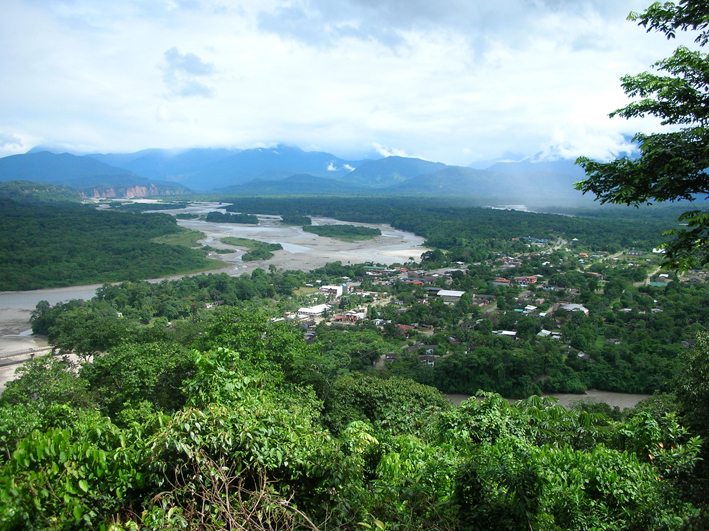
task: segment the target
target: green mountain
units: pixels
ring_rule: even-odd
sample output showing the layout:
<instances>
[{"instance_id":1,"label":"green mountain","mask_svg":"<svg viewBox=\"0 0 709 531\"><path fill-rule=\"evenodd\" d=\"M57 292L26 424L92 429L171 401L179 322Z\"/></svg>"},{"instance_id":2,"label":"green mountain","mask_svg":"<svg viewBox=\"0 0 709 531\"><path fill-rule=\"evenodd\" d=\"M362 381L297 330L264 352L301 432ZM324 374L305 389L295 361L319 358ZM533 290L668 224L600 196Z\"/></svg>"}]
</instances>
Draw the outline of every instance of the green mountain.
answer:
<instances>
[{"instance_id":1,"label":"green mountain","mask_svg":"<svg viewBox=\"0 0 709 531\"><path fill-rule=\"evenodd\" d=\"M304 174L291 176L279 181L256 179L242 185L229 187L218 190L218 193L238 195L323 195L354 194L372 192L371 188L354 185L341 181Z\"/></svg>"},{"instance_id":2,"label":"green mountain","mask_svg":"<svg viewBox=\"0 0 709 531\"><path fill-rule=\"evenodd\" d=\"M393 156L377 160L362 162L357 168L345 177L346 181L362 185L382 188L393 185L424 174L428 174L445 168L446 164L426 161L421 159Z\"/></svg>"},{"instance_id":3,"label":"green mountain","mask_svg":"<svg viewBox=\"0 0 709 531\"><path fill-rule=\"evenodd\" d=\"M84 197L142 197L156 195L177 195L191 193L189 189L169 183L151 181L124 169L111 166L89 157L77 156L66 153L56 154L44 151L0 158L0 182L13 181L31 181L72 188L76 190Z\"/></svg>"},{"instance_id":4,"label":"green mountain","mask_svg":"<svg viewBox=\"0 0 709 531\"><path fill-rule=\"evenodd\" d=\"M62 187L44 183L25 181L9 181L0 184L0 199L8 199L20 203L73 202L80 202L82 198L79 192Z\"/></svg>"},{"instance_id":5,"label":"green mountain","mask_svg":"<svg viewBox=\"0 0 709 531\"><path fill-rule=\"evenodd\" d=\"M412 195L434 195L496 198L501 201L518 201L522 203L533 201L537 204L542 204L546 201L572 200L583 201L583 195L574 189L573 185L579 178L578 176L547 171L532 173L505 173L461 167L450 166L438 171L422 175L385 189L389 193Z\"/></svg>"},{"instance_id":6,"label":"green mountain","mask_svg":"<svg viewBox=\"0 0 709 531\"><path fill-rule=\"evenodd\" d=\"M279 145L275 148L260 148L241 151L230 156L204 166L179 181L183 184L197 191L214 190L247 183L263 175L286 175L307 174L327 178L345 177L356 162L342 160L329 153L321 152L306 152L296 147Z\"/></svg>"}]
</instances>

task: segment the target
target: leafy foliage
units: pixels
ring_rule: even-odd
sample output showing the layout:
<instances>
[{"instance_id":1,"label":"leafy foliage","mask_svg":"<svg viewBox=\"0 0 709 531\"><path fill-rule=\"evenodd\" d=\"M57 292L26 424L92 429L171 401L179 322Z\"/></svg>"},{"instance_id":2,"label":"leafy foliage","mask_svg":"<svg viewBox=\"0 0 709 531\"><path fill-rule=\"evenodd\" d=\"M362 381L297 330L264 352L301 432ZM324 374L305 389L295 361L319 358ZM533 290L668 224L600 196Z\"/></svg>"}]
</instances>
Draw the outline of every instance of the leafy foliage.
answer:
<instances>
[{"instance_id":1,"label":"leafy foliage","mask_svg":"<svg viewBox=\"0 0 709 531\"><path fill-rule=\"evenodd\" d=\"M98 211L93 208L66 204L56 205L29 205L0 200L0 230L4 236L0 245L0 290L21 290L117 281L133 278L150 278L205 269L211 267L203 252L182 247L150 243L150 238L183 231L170 216L159 214L137 215L108 211Z\"/></svg>"},{"instance_id":2,"label":"leafy foliage","mask_svg":"<svg viewBox=\"0 0 709 531\"><path fill-rule=\"evenodd\" d=\"M671 57L656 62L652 67L668 75L658 75L647 72L622 78L622 87L627 96L640 98L610 115L631 118L649 115L660 118L663 125L681 126L679 131L647 135L639 133L633 139L640 147L641 157L635 160L620 159L605 164L582 157L576 161L584 167L588 178L576 185L583 193L592 192L603 202L636 205L651 201L694 201L698 195L709 194L709 178L705 170L709 165L705 147L707 143L707 74L709 70L709 55L680 46ZM668 232L676 237L666 244L667 256L665 266L687 270L694 264L709 264L709 217L706 212L695 210L682 215L679 221L688 223L690 229L674 229ZM700 31L696 40L702 47L707 41L707 7L701 3L682 2L678 3L654 4L642 14L631 14L631 18L651 30L657 30L672 38L678 29Z\"/></svg>"},{"instance_id":3,"label":"leafy foliage","mask_svg":"<svg viewBox=\"0 0 709 531\"><path fill-rule=\"evenodd\" d=\"M216 211L212 211L207 214L205 220L209 222L224 223L230 223L251 224L258 225L258 219L256 216L248 214L236 214L224 213Z\"/></svg>"},{"instance_id":4,"label":"leafy foliage","mask_svg":"<svg viewBox=\"0 0 709 531\"><path fill-rule=\"evenodd\" d=\"M330 237L347 241L353 241L369 239L382 235L379 229L349 225L319 225L317 226L303 226L303 231L314 233L320 236Z\"/></svg>"}]
</instances>

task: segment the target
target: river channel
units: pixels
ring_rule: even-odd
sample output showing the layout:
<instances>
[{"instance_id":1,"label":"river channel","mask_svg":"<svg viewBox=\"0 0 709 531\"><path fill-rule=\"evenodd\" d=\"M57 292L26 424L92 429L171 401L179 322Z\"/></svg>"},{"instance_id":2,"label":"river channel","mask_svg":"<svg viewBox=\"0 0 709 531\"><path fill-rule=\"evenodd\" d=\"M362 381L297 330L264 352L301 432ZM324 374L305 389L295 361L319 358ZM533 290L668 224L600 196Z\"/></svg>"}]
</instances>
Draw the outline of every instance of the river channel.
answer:
<instances>
[{"instance_id":1,"label":"river channel","mask_svg":"<svg viewBox=\"0 0 709 531\"><path fill-rule=\"evenodd\" d=\"M422 253L427 251L423 238L412 233L394 229L388 225L353 223L348 224L381 229L382 235L371 240L355 242L345 242L306 232L299 227L281 225L279 216L259 215L258 226L187 220L177 220L180 226L203 232L206 237L199 242L215 248L234 249L233 253L224 254L210 253L210 258L224 261L224 268L212 272L222 272L235 276L250 272L257 268L267 269L271 265L284 270L310 270L321 267L330 262L359 263L370 261L388 265L413 259L418 261ZM29 316L39 301L46 300L52 305L72 299L91 299L100 285L92 285L13 292L0 292L0 354L45 346L46 342L39 338L31 337ZM245 238L271 243L280 243L284 249L274 253L271 260L243 262L241 258L246 250L222 244L219 239L226 236ZM212 211L222 211L228 204L212 202L191 204L186 209L164 210L159 212L174 214L182 213L203 214ZM0 390L4 381L12 377L16 362L23 361L21 357L0 362ZM329 218L313 218L313 225L343 224L344 222Z\"/></svg>"},{"instance_id":2,"label":"river channel","mask_svg":"<svg viewBox=\"0 0 709 531\"><path fill-rule=\"evenodd\" d=\"M226 272L234 277L261 267L266 270L271 263L280 269L309 270L321 267L330 262L354 263L371 262L390 265L397 262L403 263L412 258L418 261L422 253L429 250L423 246L424 239L412 233L398 230L383 224L347 223L381 229L382 235L372 240L348 242L322 237L303 231L301 227L281 225L278 216L259 215L259 226L187 220L177 220L180 226L203 232L206 237L199 242L215 248L234 248L220 242L220 238L227 236L246 238L272 243L281 243L283 250L275 252L274 257L267 261L242 262L243 249L229 254L211 253L210 258L220 259L225 262L225 268L214 272ZM42 299L54 304L72 299L91 299L100 285L91 285L18 292L0 292L0 354L28 348L46 346L46 341L30 336L30 313ZM551 395L558 398L561 405L567 405L572 401L590 397L621 408L632 407L646 395L632 395L599 391L589 391L587 395ZM184 209L159 211L172 214L182 213L201 214L216 210L224 211L225 203L195 203ZM0 361L0 393L6 381L12 379L17 363L30 358L17 357L5 362ZM313 225L341 224L345 223L331 218L313 218ZM467 399L469 395L448 395L455 404Z\"/></svg>"}]
</instances>

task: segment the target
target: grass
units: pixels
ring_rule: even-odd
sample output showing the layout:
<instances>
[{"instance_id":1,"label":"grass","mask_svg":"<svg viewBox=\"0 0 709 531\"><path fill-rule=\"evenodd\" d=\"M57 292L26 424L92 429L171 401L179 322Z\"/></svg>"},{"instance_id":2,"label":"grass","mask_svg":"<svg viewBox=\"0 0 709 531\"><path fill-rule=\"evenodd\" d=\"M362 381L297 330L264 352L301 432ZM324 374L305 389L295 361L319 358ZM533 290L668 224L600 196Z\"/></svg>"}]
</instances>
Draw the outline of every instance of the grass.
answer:
<instances>
[{"instance_id":1,"label":"grass","mask_svg":"<svg viewBox=\"0 0 709 531\"><path fill-rule=\"evenodd\" d=\"M313 293L318 291L318 288L312 287L302 287L293 291L293 295L295 296L299 296L308 294Z\"/></svg>"},{"instance_id":2,"label":"grass","mask_svg":"<svg viewBox=\"0 0 709 531\"><path fill-rule=\"evenodd\" d=\"M245 238L231 237L223 237L219 239L222 243L239 247L243 247L248 249L253 250L268 244L264 244L264 242L258 242L260 241Z\"/></svg>"},{"instance_id":3,"label":"grass","mask_svg":"<svg viewBox=\"0 0 709 531\"><path fill-rule=\"evenodd\" d=\"M244 238L230 237L223 237L220 242L230 245L247 248L249 250L241 257L243 261L263 260L267 260L273 257L272 251L281 250L282 246L279 244L273 244Z\"/></svg>"},{"instance_id":4,"label":"grass","mask_svg":"<svg viewBox=\"0 0 709 531\"><path fill-rule=\"evenodd\" d=\"M199 246L197 241L206 237L206 235L202 232L184 228L181 231L176 233L158 237L150 240L155 243L159 243L171 245L177 245L191 248Z\"/></svg>"},{"instance_id":5,"label":"grass","mask_svg":"<svg viewBox=\"0 0 709 531\"><path fill-rule=\"evenodd\" d=\"M314 233L320 236L333 238L348 242L352 242L373 239L381 235L380 229L348 225L322 225L318 226L303 226L303 231Z\"/></svg>"}]
</instances>

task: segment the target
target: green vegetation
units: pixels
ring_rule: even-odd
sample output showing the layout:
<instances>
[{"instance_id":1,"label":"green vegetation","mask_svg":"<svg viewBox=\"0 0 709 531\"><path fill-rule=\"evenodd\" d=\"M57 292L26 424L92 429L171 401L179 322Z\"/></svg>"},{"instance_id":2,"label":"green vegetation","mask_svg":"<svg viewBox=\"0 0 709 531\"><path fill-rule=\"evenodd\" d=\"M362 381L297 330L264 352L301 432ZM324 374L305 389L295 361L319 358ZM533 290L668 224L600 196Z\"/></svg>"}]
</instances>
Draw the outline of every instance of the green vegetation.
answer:
<instances>
[{"instance_id":1,"label":"green vegetation","mask_svg":"<svg viewBox=\"0 0 709 531\"><path fill-rule=\"evenodd\" d=\"M232 249L231 249L214 248L208 245L203 245L202 249L209 252L214 252L218 254L230 254L236 252Z\"/></svg>"},{"instance_id":2,"label":"green vegetation","mask_svg":"<svg viewBox=\"0 0 709 531\"><path fill-rule=\"evenodd\" d=\"M351 242L356 241L372 239L382 234L379 229L349 225L320 225L318 226L303 226L303 231L314 233L320 236L329 237Z\"/></svg>"},{"instance_id":3,"label":"green vegetation","mask_svg":"<svg viewBox=\"0 0 709 531\"><path fill-rule=\"evenodd\" d=\"M206 235L202 232L179 227L180 230L173 233L151 239L155 243L182 246L192 248L199 246L198 240L206 238Z\"/></svg>"},{"instance_id":4,"label":"green vegetation","mask_svg":"<svg viewBox=\"0 0 709 531\"><path fill-rule=\"evenodd\" d=\"M257 225L259 220L256 216L248 214L235 214L223 213L216 211L212 211L207 214L205 220L209 222L224 223L252 224Z\"/></svg>"},{"instance_id":5,"label":"green vegetation","mask_svg":"<svg viewBox=\"0 0 709 531\"><path fill-rule=\"evenodd\" d=\"M230 245L247 248L249 251L242 255L242 260L246 261L263 260L267 260L273 257L273 251L282 250L281 244L273 244L250 239L233 237L224 237L219 240L223 243Z\"/></svg>"},{"instance_id":6,"label":"green vegetation","mask_svg":"<svg viewBox=\"0 0 709 531\"><path fill-rule=\"evenodd\" d=\"M348 198L235 198L226 210L277 215L293 214L329 217L344 221L368 223L387 223L398 229L412 232L426 238L426 246L450 251L450 261L475 262L486 259L491 252L523 252L527 249L524 242L511 242L512 238L531 236L542 239L577 238L590 248L611 253L634 247L648 251L660 244L663 231L678 227L671 217L664 215L665 209L655 207L637 210L637 216L613 209L589 215L568 216L466 207L451 207L449 203L436 200L381 198L356 199Z\"/></svg>"},{"instance_id":7,"label":"green vegetation","mask_svg":"<svg viewBox=\"0 0 709 531\"><path fill-rule=\"evenodd\" d=\"M5 199L14 201L20 203L37 203L60 202L81 202L82 199L79 192L59 186L35 182L25 181L9 181L0 183L0 199Z\"/></svg>"},{"instance_id":8,"label":"green vegetation","mask_svg":"<svg viewBox=\"0 0 709 531\"><path fill-rule=\"evenodd\" d=\"M212 268L213 262L205 259L203 252L179 246L153 243L149 239L186 232L170 216L158 214L136 216L132 214L108 211L98 211L93 207L76 205L20 204L0 199L0 232L3 236L0 246L0 290L22 290L117 281L132 278L151 278Z\"/></svg>"},{"instance_id":9,"label":"green vegetation","mask_svg":"<svg viewBox=\"0 0 709 531\"><path fill-rule=\"evenodd\" d=\"M583 157L578 160L587 173L588 179L577 184L578 189L595 194L600 201L637 206L652 201L660 202L693 201L701 194L709 194L709 176L706 170L709 165L706 149L709 132L706 120L707 93L709 89L709 55L680 45L671 57L658 61L651 66L668 75L659 75L646 72L621 78L623 90L631 98L640 97L625 107L610 114L628 119L650 115L659 118L663 125L682 126L671 132L649 134L638 133L633 140L638 143L641 154L635 161L625 158L606 163L599 163ZM684 0L677 4L656 2L642 14L632 13L630 18L646 28L665 34L669 38L674 38L678 31L700 31L694 42L703 47L707 42L707 24L709 9L705 3ZM672 269L678 267L685 271L694 266L709 264L709 214L706 210L694 209L684 213L678 218L689 228L676 228L671 232L675 237L667 243L665 266Z\"/></svg>"},{"instance_id":10,"label":"green vegetation","mask_svg":"<svg viewBox=\"0 0 709 531\"><path fill-rule=\"evenodd\" d=\"M539 530L578 529L651 530L705 528L706 474L699 459L705 427L696 414L705 412L709 399L701 375L709 357L709 345L700 342L679 382L687 392L612 416L591 405L569 410L537 397L513 404L488 392L455 408L433 388L379 372L349 370L347 359L357 359L363 368L390 345L371 329L343 342L323 331L322 344L306 345L299 330L286 323L269 323L256 298L242 310L231 308L186 310L186 317L171 324L155 319L146 327L128 315L158 302L153 294L206 294L239 279L210 275L153 286L143 282L104 287L94 301L58 311L49 332L55 343L93 356L93 361L74 364L66 358L39 357L23 366L0 399L0 519L8 529L213 529L219 526L250 529L359 529L361 523L378 529L534 529ZM281 274L272 270L241 279L244 285L268 285ZM35 324L56 311L45 304L35 312ZM122 320L115 317L114 303L127 310Z\"/></svg>"},{"instance_id":11,"label":"green vegetation","mask_svg":"<svg viewBox=\"0 0 709 531\"><path fill-rule=\"evenodd\" d=\"M144 203L126 202L116 202L112 203L117 210L137 213L141 213L147 211L161 210L182 209L187 207L189 203L182 201L177 202Z\"/></svg>"},{"instance_id":12,"label":"green vegetation","mask_svg":"<svg viewBox=\"0 0 709 531\"><path fill-rule=\"evenodd\" d=\"M295 214L286 214L282 216L282 224L289 225L295 225L299 226L310 225L312 224L312 219L307 216L303 216Z\"/></svg>"}]
</instances>

